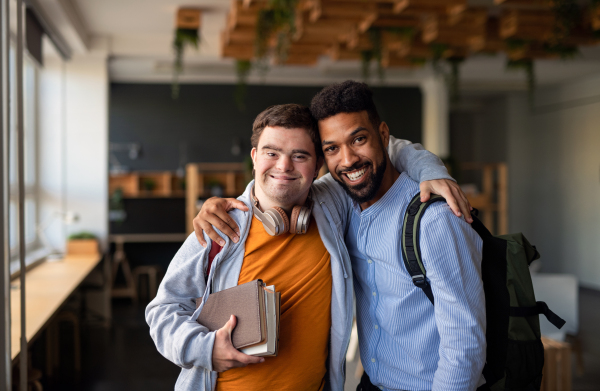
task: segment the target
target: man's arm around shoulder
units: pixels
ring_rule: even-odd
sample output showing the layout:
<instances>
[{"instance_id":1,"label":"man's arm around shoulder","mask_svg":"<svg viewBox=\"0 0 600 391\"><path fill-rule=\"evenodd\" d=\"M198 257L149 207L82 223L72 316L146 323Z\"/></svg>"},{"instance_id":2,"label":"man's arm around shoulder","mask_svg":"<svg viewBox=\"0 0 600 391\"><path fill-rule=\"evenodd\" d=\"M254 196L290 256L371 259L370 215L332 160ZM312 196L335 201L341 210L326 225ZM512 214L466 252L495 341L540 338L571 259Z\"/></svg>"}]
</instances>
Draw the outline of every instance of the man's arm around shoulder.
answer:
<instances>
[{"instance_id":1,"label":"man's arm around shoulder","mask_svg":"<svg viewBox=\"0 0 600 391\"><path fill-rule=\"evenodd\" d=\"M472 227L461 218L454 216L446 204L437 203L432 205L424 215L421 225L421 249L424 265L431 284L435 300L434 308L436 324L440 337L439 358L438 367L434 377L432 391L464 390L473 390L477 387L485 361L486 344L485 335L486 320L485 313L485 299L481 277L482 240Z\"/></svg>"}]
</instances>

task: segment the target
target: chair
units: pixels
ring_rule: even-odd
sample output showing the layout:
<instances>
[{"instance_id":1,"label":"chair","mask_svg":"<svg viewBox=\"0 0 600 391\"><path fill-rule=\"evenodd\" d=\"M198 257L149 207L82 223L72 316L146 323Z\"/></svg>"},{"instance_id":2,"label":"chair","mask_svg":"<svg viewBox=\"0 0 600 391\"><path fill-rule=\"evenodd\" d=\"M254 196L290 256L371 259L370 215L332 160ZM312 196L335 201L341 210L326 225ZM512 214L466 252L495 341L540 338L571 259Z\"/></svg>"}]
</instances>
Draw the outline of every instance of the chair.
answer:
<instances>
[{"instance_id":1,"label":"chair","mask_svg":"<svg viewBox=\"0 0 600 391\"><path fill-rule=\"evenodd\" d=\"M158 284L158 275L163 272L159 265L153 265L136 266L133 271L133 279L135 283L138 288L140 287L140 283L139 279L142 275L146 275L148 279L148 300L152 300L156 296L157 292Z\"/></svg>"}]
</instances>

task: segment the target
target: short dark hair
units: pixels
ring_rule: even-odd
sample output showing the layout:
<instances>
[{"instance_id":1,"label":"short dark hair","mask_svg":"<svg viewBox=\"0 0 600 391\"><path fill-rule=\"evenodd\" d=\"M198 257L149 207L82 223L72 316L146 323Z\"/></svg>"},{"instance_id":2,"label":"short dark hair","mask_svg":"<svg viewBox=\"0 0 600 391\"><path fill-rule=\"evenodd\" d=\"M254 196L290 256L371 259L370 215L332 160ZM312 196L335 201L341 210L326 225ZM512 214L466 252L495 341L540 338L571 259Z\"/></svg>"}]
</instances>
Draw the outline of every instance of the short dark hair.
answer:
<instances>
[{"instance_id":1,"label":"short dark hair","mask_svg":"<svg viewBox=\"0 0 600 391\"><path fill-rule=\"evenodd\" d=\"M367 84L350 80L339 83L333 84L324 88L316 95L312 98L310 109L316 121L322 120L340 113L352 113L366 111L370 121L376 130L379 128L381 121L373 100L373 94Z\"/></svg>"},{"instance_id":2,"label":"short dark hair","mask_svg":"<svg viewBox=\"0 0 600 391\"><path fill-rule=\"evenodd\" d=\"M320 138L318 131L316 122L313 117L308 107L297 104L285 104L281 105L275 105L268 108L259 114L256 118L253 124L251 140L251 144L253 148L257 148L259 140L263 130L268 126L276 126L288 129L295 128L301 128L306 130L314 144L315 150L317 157L323 156Z\"/></svg>"}]
</instances>

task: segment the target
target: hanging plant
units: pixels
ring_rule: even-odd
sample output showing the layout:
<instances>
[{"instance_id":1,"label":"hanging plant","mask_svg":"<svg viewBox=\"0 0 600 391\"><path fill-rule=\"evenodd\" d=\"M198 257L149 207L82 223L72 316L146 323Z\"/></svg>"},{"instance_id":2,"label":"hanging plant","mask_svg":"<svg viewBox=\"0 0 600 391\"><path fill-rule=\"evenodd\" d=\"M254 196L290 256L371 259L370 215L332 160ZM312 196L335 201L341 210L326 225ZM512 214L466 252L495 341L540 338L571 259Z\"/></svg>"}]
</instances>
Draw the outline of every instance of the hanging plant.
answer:
<instances>
[{"instance_id":1,"label":"hanging plant","mask_svg":"<svg viewBox=\"0 0 600 391\"><path fill-rule=\"evenodd\" d=\"M446 78L448 87L449 89L450 101L454 103L458 102L459 98L460 98L459 94L460 92L459 87L460 73L459 66L465 61L464 57L451 57L446 60L450 65L450 72Z\"/></svg>"},{"instance_id":2,"label":"hanging plant","mask_svg":"<svg viewBox=\"0 0 600 391\"><path fill-rule=\"evenodd\" d=\"M578 47L574 45L560 45L544 44L542 49L548 53L558 55L561 59L565 60L572 59L580 55Z\"/></svg>"},{"instance_id":3,"label":"hanging plant","mask_svg":"<svg viewBox=\"0 0 600 391\"><path fill-rule=\"evenodd\" d=\"M250 72L252 68L252 64L250 60L236 60L236 65L237 83L234 95L234 99L239 110L242 112L246 110L245 102L247 90L247 79Z\"/></svg>"},{"instance_id":4,"label":"hanging plant","mask_svg":"<svg viewBox=\"0 0 600 391\"><path fill-rule=\"evenodd\" d=\"M174 76L172 86L172 98L176 100L179 96L179 82L178 80L179 76L183 70L183 57L186 46L192 46L197 49L199 45L199 29L189 29L179 28L175 30L175 36L173 44L173 47L175 51L174 70Z\"/></svg>"},{"instance_id":5,"label":"hanging plant","mask_svg":"<svg viewBox=\"0 0 600 391\"><path fill-rule=\"evenodd\" d=\"M432 54L432 67L435 73L440 74L444 74L443 70L440 64L444 54L449 48L448 44L438 43L431 43L430 46L430 50Z\"/></svg>"},{"instance_id":6,"label":"hanging plant","mask_svg":"<svg viewBox=\"0 0 600 391\"><path fill-rule=\"evenodd\" d=\"M269 0L267 7L259 11L256 25L255 54L258 61L264 62L269 53L269 43L273 36L277 33L275 51L275 55L280 63L284 62L287 58L292 35L295 33L295 23L296 11L298 0Z\"/></svg>"},{"instance_id":7,"label":"hanging plant","mask_svg":"<svg viewBox=\"0 0 600 391\"><path fill-rule=\"evenodd\" d=\"M508 60L506 66L508 70L524 70L526 74L530 106L533 107L534 99L534 95L536 84L534 61L529 58L524 59L514 60Z\"/></svg>"},{"instance_id":8,"label":"hanging plant","mask_svg":"<svg viewBox=\"0 0 600 391\"><path fill-rule=\"evenodd\" d=\"M416 28L412 27L390 27L385 30L399 38L404 42L410 44L413 42L417 32Z\"/></svg>"},{"instance_id":9,"label":"hanging plant","mask_svg":"<svg viewBox=\"0 0 600 391\"><path fill-rule=\"evenodd\" d=\"M371 49L361 51L361 66L363 78L366 82L370 77L370 72L371 62L375 59L377 66L377 71L380 81L383 81L385 75L382 63L383 54L382 35L382 30L378 28L371 28L367 31L371 47Z\"/></svg>"},{"instance_id":10,"label":"hanging plant","mask_svg":"<svg viewBox=\"0 0 600 391\"><path fill-rule=\"evenodd\" d=\"M514 58L516 57L521 58L526 56L531 46L532 42L530 41L518 39L507 39L504 41L509 58Z\"/></svg>"}]
</instances>

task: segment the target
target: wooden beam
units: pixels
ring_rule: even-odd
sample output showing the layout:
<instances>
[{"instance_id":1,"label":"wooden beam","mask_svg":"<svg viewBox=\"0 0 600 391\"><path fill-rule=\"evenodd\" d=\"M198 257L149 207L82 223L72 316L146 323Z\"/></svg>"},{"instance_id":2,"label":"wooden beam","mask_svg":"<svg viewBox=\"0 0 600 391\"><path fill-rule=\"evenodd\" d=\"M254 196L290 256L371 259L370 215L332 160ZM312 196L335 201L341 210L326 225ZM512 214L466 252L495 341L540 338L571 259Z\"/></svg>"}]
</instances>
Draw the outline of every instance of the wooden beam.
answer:
<instances>
[{"instance_id":1,"label":"wooden beam","mask_svg":"<svg viewBox=\"0 0 600 391\"><path fill-rule=\"evenodd\" d=\"M393 28L413 27L415 28L419 27L421 23L420 19L414 16L402 15L398 15L393 17L379 17L373 22L372 27Z\"/></svg>"},{"instance_id":2,"label":"wooden beam","mask_svg":"<svg viewBox=\"0 0 600 391\"><path fill-rule=\"evenodd\" d=\"M177 12L176 24L177 28L184 29L199 29L201 24L201 10L194 8L180 8Z\"/></svg>"},{"instance_id":3,"label":"wooden beam","mask_svg":"<svg viewBox=\"0 0 600 391\"><path fill-rule=\"evenodd\" d=\"M555 16L553 12L548 10L530 11L532 10L518 10L508 10L503 13L500 18L500 37L505 39L509 38L525 40L529 40L546 41L552 37L555 20Z\"/></svg>"},{"instance_id":4,"label":"wooden beam","mask_svg":"<svg viewBox=\"0 0 600 391\"><path fill-rule=\"evenodd\" d=\"M338 43L334 43L331 47L328 52L328 54L332 60L336 61L343 60L361 60L361 55L358 50L354 50L348 49L345 45Z\"/></svg>"},{"instance_id":5,"label":"wooden beam","mask_svg":"<svg viewBox=\"0 0 600 391\"><path fill-rule=\"evenodd\" d=\"M499 35L499 20L495 17L490 17L487 21L484 33L469 37L468 42L469 49L474 52L494 52L504 51L506 47L505 42Z\"/></svg>"},{"instance_id":6,"label":"wooden beam","mask_svg":"<svg viewBox=\"0 0 600 391\"><path fill-rule=\"evenodd\" d=\"M498 5L511 6L521 6L529 8L531 7L548 8L551 4L551 0L494 0L494 4Z\"/></svg>"},{"instance_id":7,"label":"wooden beam","mask_svg":"<svg viewBox=\"0 0 600 391\"><path fill-rule=\"evenodd\" d=\"M595 31L600 30L600 6L596 6L592 8L591 7L590 12L592 29Z\"/></svg>"},{"instance_id":8,"label":"wooden beam","mask_svg":"<svg viewBox=\"0 0 600 391\"><path fill-rule=\"evenodd\" d=\"M449 26L453 26L462 24L473 25L479 25L477 26L485 25L488 17L488 9L483 7L471 8L463 9L462 11L454 12L449 12L448 15L447 22Z\"/></svg>"},{"instance_id":9,"label":"wooden beam","mask_svg":"<svg viewBox=\"0 0 600 391\"><path fill-rule=\"evenodd\" d=\"M233 29L239 26L255 26L257 21L258 13L260 8L256 6L248 7L244 7L244 6L241 0L232 0L230 10L227 17L227 28Z\"/></svg>"},{"instance_id":10,"label":"wooden beam","mask_svg":"<svg viewBox=\"0 0 600 391\"><path fill-rule=\"evenodd\" d=\"M221 57L233 58L241 60L252 60L254 56L254 49L253 45L233 44L221 44Z\"/></svg>"},{"instance_id":11,"label":"wooden beam","mask_svg":"<svg viewBox=\"0 0 600 391\"><path fill-rule=\"evenodd\" d=\"M394 5L393 9L394 13L421 12L430 12L434 11L446 13L449 7L454 10L454 13L462 7L467 8L467 0L397 0Z\"/></svg>"},{"instance_id":12,"label":"wooden beam","mask_svg":"<svg viewBox=\"0 0 600 391\"><path fill-rule=\"evenodd\" d=\"M429 15L423 19L422 41L426 43L437 42L442 43L467 45L468 38L473 36L480 35L485 33L485 25L472 25L474 24L455 26L450 26L435 15Z\"/></svg>"},{"instance_id":13,"label":"wooden beam","mask_svg":"<svg viewBox=\"0 0 600 391\"><path fill-rule=\"evenodd\" d=\"M230 30L230 29L223 31L222 35L222 39L224 44L228 44L232 43L239 44L247 44L252 46L254 44L256 32L254 28L248 27Z\"/></svg>"}]
</instances>

